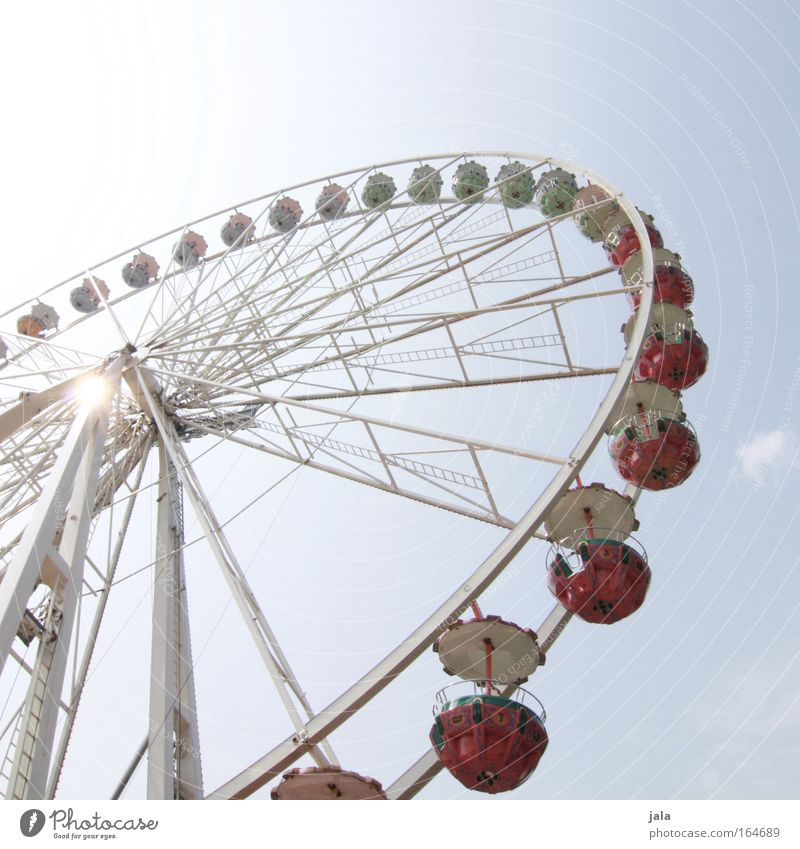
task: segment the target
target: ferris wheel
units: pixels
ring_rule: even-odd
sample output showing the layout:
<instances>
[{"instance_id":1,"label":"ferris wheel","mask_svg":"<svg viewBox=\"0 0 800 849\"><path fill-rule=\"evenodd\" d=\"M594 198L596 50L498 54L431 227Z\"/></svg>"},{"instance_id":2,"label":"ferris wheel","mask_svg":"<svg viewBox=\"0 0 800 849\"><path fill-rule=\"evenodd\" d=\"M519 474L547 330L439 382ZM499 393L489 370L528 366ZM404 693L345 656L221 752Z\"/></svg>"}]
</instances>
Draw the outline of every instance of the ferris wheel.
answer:
<instances>
[{"instance_id":1,"label":"ferris wheel","mask_svg":"<svg viewBox=\"0 0 800 849\"><path fill-rule=\"evenodd\" d=\"M131 741L131 765L108 795L121 796L135 770L145 767L149 799L244 798L271 783L271 798L412 798L444 767L467 788L492 793L514 789L533 773L548 744L545 710L523 685L535 673L571 617L611 625L642 606L651 577L645 553L633 537L640 493L682 484L699 461L699 442L683 411L681 393L705 372L709 351L691 321L693 285L678 256L665 248L654 221L607 181L584 169L543 156L478 152L422 157L361 168L273 192L187 224L84 271L0 315L0 452L0 792L7 798L55 798L65 766L80 756L88 733L74 734L80 706L91 691L100 635L122 624L105 614L131 573L148 580L150 630L137 638L148 647L149 689L144 739ZM437 599L403 640L327 705L312 705L249 577L230 526L230 513L261 525L260 496L300 468L327 473L345 485L400 496L444 517L495 526L503 535L489 556L464 564L455 590ZM204 778L191 611L194 546L183 523L188 507L285 713L286 728L266 729L262 749L211 787ZM367 777L336 756L334 733L432 647L452 682L437 697L428 753L395 776ZM543 545L543 573L555 602L551 613L533 629L508 621L482 597L527 544ZM494 427L514 427L511 408L529 403L532 386L579 385L584 399L552 428L538 416L522 435L475 434L473 398L490 399ZM238 505L221 504L203 476L229 446L241 447L253 462ZM622 488L580 481L582 468L605 453L609 478L622 477ZM141 522L141 501L147 502L153 523ZM262 459L276 476L261 480ZM156 554L142 565L141 546Z\"/></svg>"}]
</instances>

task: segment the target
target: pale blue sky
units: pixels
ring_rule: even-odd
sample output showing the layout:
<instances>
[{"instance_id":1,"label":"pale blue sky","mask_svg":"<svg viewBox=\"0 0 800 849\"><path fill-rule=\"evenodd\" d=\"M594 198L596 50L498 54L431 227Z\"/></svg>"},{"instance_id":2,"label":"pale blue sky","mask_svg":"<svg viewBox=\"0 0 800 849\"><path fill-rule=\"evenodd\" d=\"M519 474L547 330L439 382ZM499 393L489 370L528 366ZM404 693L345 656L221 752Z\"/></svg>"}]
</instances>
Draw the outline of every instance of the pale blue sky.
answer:
<instances>
[{"instance_id":1,"label":"pale blue sky","mask_svg":"<svg viewBox=\"0 0 800 849\"><path fill-rule=\"evenodd\" d=\"M800 384L796 329L798 213L794 183L798 137L800 16L787 2L529 2L420 0L316 3L68 3L15 9L0 35L5 133L0 140L3 168L4 302L22 300L94 262L193 218L282 186L357 165L431 152L486 149L548 153L584 164L618 185L659 223L668 246L680 251L696 283L695 320L713 355L708 375L684 397L703 444L703 463L686 485L665 498L644 495L638 512L655 579L649 601L636 617L607 629L573 622L530 685L548 708L551 745L534 777L513 795L522 798L792 798L798 796L798 551L796 547ZM429 517L406 503L353 496L347 522L328 506L339 498L339 486L306 472L286 499L267 547L294 565L274 574L266 607L279 635L300 648L299 671L317 682L315 704L322 705L349 681L316 673L313 651L303 647L303 583L362 591L365 578L352 564L372 558L400 577L420 558L418 579L443 558L478 560L498 539L483 528L466 544L443 516ZM397 708L401 683L380 697L359 726L345 725L338 738L348 766L388 783L426 747L433 691L447 682L428 657L407 676L414 698ZM548 607L541 550L520 558L512 581L493 596L497 612L536 628ZM408 612L404 622L381 623L389 582L384 573L350 614L373 619L375 651L414 627L429 609L410 580L398 609ZM145 724L130 715L107 777L71 774L74 796L106 793L136 747ZM147 694L126 680L113 693L110 675L105 678L118 715ZM428 798L465 797L466 791L444 772L422 794ZM242 742L240 756L260 754L285 735L265 729L263 738ZM230 684L253 694L248 711L263 711L262 696L233 671ZM288 488L264 503L265 516L282 505ZM414 546L402 536L407 521L416 522ZM206 772L225 777L221 754ZM238 724L227 708L217 722ZM340 551L352 552L352 563L336 560ZM604 480L618 485L607 463Z\"/></svg>"}]
</instances>

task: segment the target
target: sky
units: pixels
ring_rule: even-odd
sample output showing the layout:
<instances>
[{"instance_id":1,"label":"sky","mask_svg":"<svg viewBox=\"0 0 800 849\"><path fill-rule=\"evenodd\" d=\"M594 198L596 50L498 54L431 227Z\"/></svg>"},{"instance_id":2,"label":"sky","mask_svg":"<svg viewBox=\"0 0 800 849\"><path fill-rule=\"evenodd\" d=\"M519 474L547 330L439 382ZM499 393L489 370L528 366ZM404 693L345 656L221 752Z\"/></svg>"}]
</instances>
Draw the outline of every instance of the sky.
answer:
<instances>
[{"instance_id":1,"label":"sky","mask_svg":"<svg viewBox=\"0 0 800 849\"><path fill-rule=\"evenodd\" d=\"M192 219L291 183L373 162L462 150L530 151L574 161L603 175L655 217L669 247L680 253L696 284L695 324L712 349L709 371L683 400L700 436L704 459L690 481L667 496L644 495L637 512L655 578L647 603L637 615L607 629L573 621L529 686L547 706L550 747L534 777L510 797L530 799L797 798L800 745L797 572L797 487L800 482L800 365L793 323L798 312L795 247L800 227L791 167L797 162L800 16L787 2L529 2L525 0L245 3L75 3L15 8L0 34L0 62L6 130L0 138L5 253L1 303L16 303L100 260ZM499 540L493 529L471 532L416 505L350 492L308 470L268 497L242 557L272 556L279 564L264 583L265 606L320 706L432 610L435 593L419 594L438 564L468 573ZM209 703L200 732L219 741L247 726L228 752L220 741L204 764L210 783L285 737L266 687L256 683L250 660L237 664L235 626L198 590L198 645L207 646L208 672L198 687ZM119 662L98 673L89 717L104 724L111 756L79 733L85 756L65 778L65 792L77 798L104 795L130 759L145 728L147 635L145 582L114 614L128 641L124 659L140 658L135 673ZM389 783L425 750L437 672L431 656L373 703L359 726L344 725L336 742L349 767ZM549 608L541 552L525 552L491 600L499 614L536 628ZM425 799L465 798L468 792L443 772L420 794ZM329 674L320 659L340 638L351 663ZM587 422L590 412L566 398L555 401L560 416ZM488 432L508 427L499 407L481 411ZM537 396L513 396L517 422ZM211 492L224 475L224 465L208 469ZM431 400L431 420L456 414ZM147 517L142 518L141 557L147 556ZM355 621L350 637L337 635L335 626ZM141 769L130 792L143 793ZM348 640L363 647L363 664Z\"/></svg>"}]
</instances>

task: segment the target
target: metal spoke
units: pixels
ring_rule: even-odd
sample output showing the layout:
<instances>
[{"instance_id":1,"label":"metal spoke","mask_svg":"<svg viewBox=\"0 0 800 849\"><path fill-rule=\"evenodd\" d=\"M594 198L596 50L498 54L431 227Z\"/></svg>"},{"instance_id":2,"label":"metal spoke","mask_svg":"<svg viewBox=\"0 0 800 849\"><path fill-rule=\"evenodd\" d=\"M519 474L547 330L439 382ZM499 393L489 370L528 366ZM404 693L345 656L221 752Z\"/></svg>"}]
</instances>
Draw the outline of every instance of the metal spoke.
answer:
<instances>
[{"instance_id":1,"label":"metal spoke","mask_svg":"<svg viewBox=\"0 0 800 849\"><path fill-rule=\"evenodd\" d=\"M116 793L122 795L142 758L146 758L149 798L201 798L206 792L200 761L201 739L186 585L190 546L204 539L287 718L291 736L221 783L211 798L247 797L304 755L323 768L338 765L328 737L401 674L508 566L532 537L545 539L543 520L592 454L629 383L653 307L652 282L629 288L617 285L615 268L573 244L573 209L550 217L516 208L497 181L464 201L445 191L425 204L405 187L412 167L431 163L449 188L457 165L485 156L495 168L517 158L537 173L562 164L545 157L478 153L438 155L360 168L266 194L177 228L87 269L87 278L119 280L119 265L134 252L150 255L165 266L140 289L98 293L95 310L45 330L39 340L3 329L9 352L0 366L0 524L7 529L0 550L0 662L12 658L13 686L2 739L11 741L1 771L10 798L54 797L84 731L75 731L78 707L93 682L90 667L109 602L141 572L153 574L150 644L151 682L147 739L129 741L135 756ZM450 598L437 599L424 622L321 712L315 712L265 614L236 553L240 519L285 478L273 473L280 460L290 469L311 468L356 484L503 529L499 545L470 575L457 577ZM433 390L439 399L479 410L482 397L502 405L517 388L570 380L568 396L585 391L599 406L581 437L532 428L514 445L514 416L503 422L505 442L476 435L489 418L439 427ZM239 446L269 470L270 484L237 494L223 524L200 475L201 457L222 457L225 446ZM235 211L253 222L246 239L188 262L174 257L173 246L191 229L211 237ZM116 576L141 511L133 509L145 488L154 490L155 558ZM412 798L442 767L434 754L427 753L388 786L389 798ZM597 315L616 317L634 288L642 297L628 340L597 338ZM653 257L642 219L618 190L586 170L580 173L619 201L642 245L643 279L653 281ZM91 410L75 394L83 380L101 373L111 376L116 394ZM333 182L343 185L350 205L331 221L315 206L319 191ZM47 289L41 297L63 314L65 302L81 310L77 276ZM276 226L274 203L294 197L307 211L286 233ZM538 629L542 648L547 651L570 617L558 606ZM371 177L385 170L398 188L381 203L362 194ZM184 539L183 497L200 527L196 540ZM142 485L153 452L159 454L157 481ZM16 651L16 638L35 648L35 660ZM206 442L190 456L184 445L195 438ZM11 711L23 686L28 691L18 712ZM24 304L0 316L14 318Z\"/></svg>"},{"instance_id":2,"label":"metal spoke","mask_svg":"<svg viewBox=\"0 0 800 849\"><path fill-rule=\"evenodd\" d=\"M203 528L208 542L219 563L229 588L288 713L299 733L302 727L300 715L289 694L294 695L310 720L314 716L304 692L300 687L242 571L214 513L171 426L165 418L149 388L153 381L143 378L137 369L139 384L168 455ZM325 739L311 748L311 754L320 765L327 765L334 754Z\"/></svg>"}]
</instances>

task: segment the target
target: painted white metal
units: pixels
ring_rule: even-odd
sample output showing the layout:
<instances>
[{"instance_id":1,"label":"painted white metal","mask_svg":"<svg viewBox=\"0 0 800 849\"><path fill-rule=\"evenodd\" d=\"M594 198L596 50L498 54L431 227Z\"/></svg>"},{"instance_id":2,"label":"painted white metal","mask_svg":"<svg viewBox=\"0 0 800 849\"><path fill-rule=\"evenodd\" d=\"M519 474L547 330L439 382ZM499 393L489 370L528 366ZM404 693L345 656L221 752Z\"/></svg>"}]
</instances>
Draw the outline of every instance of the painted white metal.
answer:
<instances>
[{"instance_id":1,"label":"painted white metal","mask_svg":"<svg viewBox=\"0 0 800 849\"><path fill-rule=\"evenodd\" d=\"M640 348L644 340L647 321L652 303L652 286L643 289L640 317L635 326L634 335L610 390L567 462L560 467L549 485L521 520L494 551L450 597L396 649L305 727L305 738L312 744L321 736L328 736L351 715L384 688L431 644L438 634L491 585L524 546L534 531L538 529L563 491L567 489L600 439L619 396L628 384ZM290 766L302 752L300 737L289 738L215 791L210 798L241 798L249 795ZM649 279L652 280L652 255L649 255Z\"/></svg>"},{"instance_id":2,"label":"painted white metal","mask_svg":"<svg viewBox=\"0 0 800 849\"><path fill-rule=\"evenodd\" d=\"M630 215L641 243L644 247L644 277L648 282L643 289L642 303L638 312L633 337L624 361L605 403L601 407L583 438L568 458L540 458L546 461L560 463L559 469L551 483L523 520L513 528L506 539L493 554L440 609L370 673L369 678L378 678L373 682L362 680L336 701L321 715L315 718L307 708L308 722L296 724L297 732L293 739L283 744L273 752L261 759L242 775L236 777L213 795L247 795L254 787L263 784L274 771L275 764L282 759L289 764L298 754L311 748L312 753L319 756L322 741L328 732L339 725L355 710L362 705L385 685L401 670L407 666L430 641L437 632L436 628L444 624L447 617L443 617L438 623L431 623L436 616L449 611L456 612L472 599L481 593L512 559L514 555L541 523L541 518L546 514L548 505L552 505L559 494L567 488L583 462L600 437L603 423L607 425L610 412L626 383L633 359L635 359L642 341L644 322L648 319L652 310L652 274L653 268L652 255L642 222L630 203L621 198L621 205ZM199 484L168 419L169 411L165 412L160 400L155 401L155 393L143 386L137 400L147 409L150 409L157 422L161 421L159 428L171 461L175 462L177 474L186 487L187 492L204 527L207 537L229 583L245 619L247 610L260 612L239 568L231 548L222 531ZM219 322L220 329L224 326L233 305L214 292L214 297L219 304L212 310L201 311L197 309L196 289L186 298L187 311L184 317L188 320L194 313L194 324L181 326L177 297L175 299L175 311L165 310L164 320L155 333L147 329L148 337L153 345L161 345L166 341L165 352L171 345L177 350L185 347L193 340L198 341L196 335L197 329L207 323L211 314L215 316L214 320ZM266 622L257 617L259 634L257 639L272 661L273 681L282 680L281 690L286 694L286 686L302 704L304 697L273 635L269 631ZM174 370L175 380L194 381L200 376L206 381L205 394L207 399L210 392L217 391L216 400L223 401L226 393L234 390L240 397L243 393L242 387L233 385L234 381L218 378L219 372L215 368L213 357L205 363L200 362L205 358L201 357L197 363L198 367L182 374L179 367ZM283 300L276 303L274 298L269 307L286 312L285 318L289 323L279 331L288 339L287 329L292 327L292 320L300 322L315 314L320 304L309 301L299 304L291 302L296 293L302 293L303 287L302 281L294 289L290 287ZM359 315L365 319L364 326L371 331L376 326L375 317L368 314L379 304L366 307L359 293L362 286L359 275L350 270L355 308L348 313L350 316ZM246 290L239 293L238 297L240 302L251 311L251 317L241 322L237 329L245 345L248 332L259 326L259 321L263 319L264 310L259 309L253 310L252 293ZM237 369L242 365L245 379L249 360L244 358L236 345L227 344L221 346L223 357L217 360L217 364L223 364L230 374L238 374ZM406 244L402 247L398 239L399 225L392 224L384 214L380 218L390 224L385 235L380 234L377 238L395 246L389 251L394 254L407 253L413 245ZM582 173L595 183L604 187L613 196L620 195L617 190L595 175L571 165L552 160L540 159L541 166L549 163L569 167ZM371 269L363 279L363 287L387 276L380 277L375 272L388 270L391 257L387 257ZM446 255L454 262L453 268L460 268L464 274L471 291L474 282L467 273L466 263L456 250ZM59 576L58 563L64 570L63 559L53 550L49 559L49 574L54 580ZM286 243L278 244L273 239L273 253L269 264L280 270L279 261L286 250ZM8 573L0 584L0 602L2 598L3 586L9 582L5 578L12 576L15 582L19 583L21 579L20 567L16 566L14 572L9 568ZM24 534L18 545L14 563L30 548L30 541ZM362 416L362 422L375 443L375 438L372 434L372 425L389 426L389 424ZM354 234L351 241L355 242L363 232L377 222L378 215L356 228L360 231ZM341 322L328 332L334 347L338 348L338 341L342 326ZM335 359L347 366L347 359L352 356L353 352L341 348ZM550 287L550 292L570 283L559 266L561 276L559 282ZM4 659L3 652L5 635L2 618L0 620L0 659ZM300 344L304 344L322 335L320 331L313 331L304 335ZM332 256L329 261L320 253L321 263L319 267L321 273L328 273L326 262L335 260ZM455 340L451 338L455 360L463 367ZM27 583L30 571L35 582L36 576L30 569L22 569L23 585ZM39 346L50 357L56 347L50 344ZM427 158L440 161L454 159L449 155L435 155ZM52 537L47 542L47 535L43 533L38 542L51 548ZM569 355L564 334L559 326L561 338L568 361ZM410 384L400 391L415 391L424 387ZM355 175L354 180L371 169L365 169L359 172L344 172L344 174ZM258 385L256 375L249 377L249 385L254 388ZM393 296L393 298L417 288L414 284ZM275 398L271 403L292 403L286 398ZM502 154L502 156L518 156L523 159L531 160L537 158L515 154ZM547 225L547 231L552 233L552 226L560 219L552 219ZM563 300L552 301L552 309L559 308ZM0 617L7 609L9 604L0 604ZM446 322L443 326L447 333L451 332L450 323ZM466 449L475 454L474 444L469 444ZM313 222L303 222L300 229L307 226L314 226ZM491 499L491 491L484 479L484 486ZM496 155L489 153L476 153L469 156ZM606 370L592 369L585 372L600 373ZM181 328L165 339L176 326ZM446 249L440 245L441 251L440 257L446 253ZM473 385L471 381L462 381L461 385ZM347 213L356 220L359 216L354 213ZM41 508L41 498L48 493L46 489L40 498L40 505L37 510ZM291 261L293 254L290 250L286 254ZM558 629L562 628L565 623L562 617ZM59 464L66 452L62 451L59 458ZM315 397L312 393L306 393L306 398ZM358 394L357 387L353 387L353 395ZM114 303L133 294L128 293ZM422 263L418 269L424 269L426 264ZM410 267L406 264L403 271L408 271ZM322 412L322 408L308 407ZM14 426L12 421L8 428L13 430ZM457 386L458 382L444 385ZM50 522L50 517L45 515L46 522ZM167 367L163 373L173 371ZM398 162L375 167L385 167ZM299 313L291 314L292 310L298 311L299 305ZM8 639L13 640L13 630ZM0 426L4 423L0 414ZM235 270L230 278L235 279ZM540 628L540 639L544 633ZM157 301L154 293L153 304ZM347 256L343 258L347 266ZM558 315L554 313L558 325ZM474 385L484 385L476 381ZM517 234L511 238L520 238ZM371 350L367 345L364 350ZM270 666L265 656L265 663ZM294 710L299 720L299 713ZM399 202L398 207L405 205ZM342 175L334 175L333 179ZM331 297L339 297L337 293Z\"/></svg>"},{"instance_id":3,"label":"painted white metal","mask_svg":"<svg viewBox=\"0 0 800 849\"><path fill-rule=\"evenodd\" d=\"M149 799L190 799L202 797L202 780L194 685L183 560L183 515L180 489L175 471L162 439L159 444L159 471L156 555L154 568L149 719L147 794Z\"/></svg>"},{"instance_id":4,"label":"painted white metal","mask_svg":"<svg viewBox=\"0 0 800 849\"><path fill-rule=\"evenodd\" d=\"M25 393L18 404L0 414L0 444L30 422L42 412L53 404L67 396L79 378L69 378L43 391L32 393Z\"/></svg>"},{"instance_id":5,"label":"painted white metal","mask_svg":"<svg viewBox=\"0 0 800 849\"><path fill-rule=\"evenodd\" d=\"M147 450L144 455L139 462L139 468L121 522L113 552L110 559L104 584L87 641L80 667L76 675L69 705L62 706L66 714L58 747L55 754L46 796L49 799L54 799L78 709L87 679L90 664L116 572L146 466Z\"/></svg>"},{"instance_id":6,"label":"painted white metal","mask_svg":"<svg viewBox=\"0 0 800 849\"><path fill-rule=\"evenodd\" d=\"M6 796L14 799L43 798L46 793L55 729L67 665L71 636L83 574L90 521L93 513L110 406L110 393L104 403L82 408L47 488L48 498L43 497L35 521L25 530L14 559L0 587L1 635L0 652L8 649L35 583L39 580L51 587L50 603L31 676ZM63 513L65 523L57 549L53 546L57 522ZM108 380L118 380L120 362L108 371Z\"/></svg>"},{"instance_id":7,"label":"painted white metal","mask_svg":"<svg viewBox=\"0 0 800 849\"><path fill-rule=\"evenodd\" d=\"M190 631L190 621L183 554L181 549L178 574L180 590L176 597L175 612L178 620L176 624L178 703L174 712L175 720L176 760L176 778L177 798L184 800L198 800L203 798L203 784L201 755ZM181 519L181 534L183 523Z\"/></svg>"},{"instance_id":8,"label":"painted white metal","mask_svg":"<svg viewBox=\"0 0 800 849\"><path fill-rule=\"evenodd\" d=\"M149 734L142 741L130 763L111 796L111 800L117 800L121 798L128 784L138 768L148 749Z\"/></svg>"},{"instance_id":9,"label":"painted white metal","mask_svg":"<svg viewBox=\"0 0 800 849\"><path fill-rule=\"evenodd\" d=\"M51 580L57 575L50 556L58 522L64 511L66 498L74 481L85 450L97 425L97 411L79 410L65 445L50 476L27 526L17 546L15 554L0 583L0 668L3 667L31 594L38 582L45 579Z\"/></svg>"},{"instance_id":10,"label":"painted white metal","mask_svg":"<svg viewBox=\"0 0 800 849\"><path fill-rule=\"evenodd\" d=\"M136 372L143 396L158 430L160 439L183 485L191 504L238 608L288 714L299 734L302 734L303 721L292 697L292 693L310 719L314 716L312 709L274 635L221 528L212 508L170 423L151 392L152 375L142 376L146 370L137 367ZM320 766L337 762L328 741L324 738L309 746L309 753Z\"/></svg>"},{"instance_id":11,"label":"painted white metal","mask_svg":"<svg viewBox=\"0 0 800 849\"><path fill-rule=\"evenodd\" d=\"M450 332L451 328L480 316L516 310L530 310L546 306L552 312L562 345L566 343L556 309L587 298L624 297L624 290L619 288L576 295L562 295L556 299L542 299L542 295L611 272L610 268L538 288L500 303L457 312L417 316L398 316L387 319L382 310L403 303L402 295L425 286L454 269L447 267L434 274L422 277L412 288L405 287L368 308L360 300L340 318L320 327L302 329L302 325L321 309L349 293L358 296L358 287L372 285L372 281L359 281L358 286L337 289L335 295L328 296L318 305L312 299L306 312L293 305L288 324L266 324L263 317L248 315L243 321L234 313L221 312L196 329L209 348L193 349L193 373L204 379L223 371L233 376L240 372L254 388L276 377L288 378L322 366L345 362L353 358L442 328ZM353 348L348 340L348 350L310 362L281 367L275 364L282 359L328 339L336 346L336 340L359 331L370 331L372 339ZM170 356L179 358L185 354L185 336L163 342L154 353L155 358L164 360L166 367L170 368ZM240 357L240 349L248 350L248 358L242 369L237 369L231 361ZM565 347L567 371L593 371L592 367L573 367ZM452 356L459 360L460 351L453 345ZM224 334L228 336L225 344L219 344ZM266 303L262 308L268 312L270 305ZM218 332L210 334L216 324ZM229 338L234 329L238 335Z\"/></svg>"},{"instance_id":12,"label":"painted white metal","mask_svg":"<svg viewBox=\"0 0 800 849\"><path fill-rule=\"evenodd\" d=\"M175 652L176 648L173 644L174 595L178 578L175 560L181 555L176 543L175 515L172 504L172 483L164 448L159 445L159 475L157 533L157 554L154 567L149 710L147 798L152 799L172 799L176 797L175 786L174 753L175 749L173 709L177 699Z\"/></svg>"},{"instance_id":13,"label":"painted white metal","mask_svg":"<svg viewBox=\"0 0 800 849\"><path fill-rule=\"evenodd\" d=\"M195 382L201 385L224 389L266 404L295 408L325 415L331 420L337 419L355 421L448 442L457 443L474 449L494 451L518 457L522 457L556 465L561 465L568 461L564 458L537 452L528 451L515 447L452 435L447 433L355 413L351 411L343 411L310 403L268 394L239 387L229 387L214 381L194 377ZM153 372L173 377L177 375L167 370L154 368Z\"/></svg>"},{"instance_id":14,"label":"painted white metal","mask_svg":"<svg viewBox=\"0 0 800 849\"><path fill-rule=\"evenodd\" d=\"M311 457L303 460L291 452L282 452L250 440L243 439L234 433L228 433L205 426L197 425L199 430L219 437L224 440L294 462L301 462L305 466L388 493L400 496L446 510L507 529L512 529L515 523L509 518L483 510L475 509L442 499L436 499L405 487L401 487L389 477L389 482L385 483L362 473L350 471L320 462Z\"/></svg>"}]
</instances>

